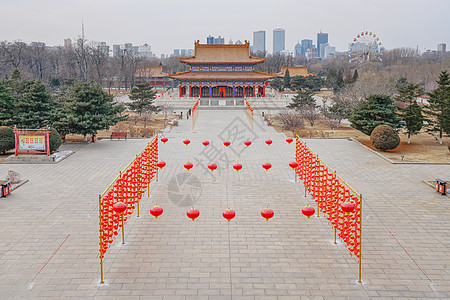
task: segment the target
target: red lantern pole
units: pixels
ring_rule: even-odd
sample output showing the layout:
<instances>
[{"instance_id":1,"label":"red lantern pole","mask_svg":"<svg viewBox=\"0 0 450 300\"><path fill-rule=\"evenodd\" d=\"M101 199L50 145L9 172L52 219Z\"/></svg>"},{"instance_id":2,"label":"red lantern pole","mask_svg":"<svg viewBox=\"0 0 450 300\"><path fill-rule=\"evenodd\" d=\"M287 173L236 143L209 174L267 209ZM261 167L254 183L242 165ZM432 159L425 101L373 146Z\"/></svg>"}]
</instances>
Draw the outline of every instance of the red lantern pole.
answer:
<instances>
[{"instance_id":1,"label":"red lantern pole","mask_svg":"<svg viewBox=\"0 0 450 300\"><path fill-rule=\"evenodd\" d=\"M103 237L102 218L102 210L101 195L99 195L99 214L100 240L100 265L101 277L101 281L100 283L104 284L103 271L103 258L104 254L103 245Z\"/></svg>"},{"instance_id":2,"label":"red lantern pole","mask_svg":"<svg viewBox=\"0 0 450 300\"><path fill-rule=\"evenodd\" d=\"M362 201L362 194L360 194L360 209L359 213L360 217L359 235L359 253L358 251L359 257L359 279L358 283L362 283L362 269L361 264L362 266L362 254L361 250L362 240Z\"/></svg>"}]
</instances>

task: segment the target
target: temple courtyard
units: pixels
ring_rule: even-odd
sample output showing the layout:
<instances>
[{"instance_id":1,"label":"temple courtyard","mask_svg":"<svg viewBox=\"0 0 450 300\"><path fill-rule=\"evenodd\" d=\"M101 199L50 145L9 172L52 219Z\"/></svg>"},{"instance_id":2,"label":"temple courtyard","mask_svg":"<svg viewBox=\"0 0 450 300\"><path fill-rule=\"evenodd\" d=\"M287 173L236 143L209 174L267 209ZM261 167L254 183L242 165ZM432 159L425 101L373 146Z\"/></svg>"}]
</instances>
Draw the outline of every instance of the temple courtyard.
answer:
<instances>
[{"instance_id":1,"label":"temple courtyard","mask_svg":"<svg viewBox=\"0 0 450 300\"><path fill-rule=\"evenodd\" d=\"M57 164L41 165L0 165L0 176L4 177L10 169L19 172L28 182L0 200L0 299L251 299L443 299L450 298L450 198L437 193L423 181L450 177L450 164L392 164L353 141L346 139L305 139L312 150L363 196L362 245L362 283L358 283L358 261L339 240L334 245L334 230L323 215L306 218L300 211L307 204L315 205L309 196L305 198L303 183L294 181L294 174L288 163L294 159L295 145L286 143L284 136L263 123L260 112L256 111L252 130L244 110L201 110L194 130L190 119L180 120L180 124L165 135L170 141L159 145L159 158L168 164L159 174L159 181L150 184L150 197L145 193L140 206L140 217L134 212L125 225L125 244L117 237L104 258L104 284L100 284L98 196L147 144L151 139L103 140L88 144L63 144L62 150L75 150L74 154ZM266 207L272 208L276 215L266 223L259 213ZM229 223L221 215L225 208L234 208L237 216ZM193 206L200 210L200 216L194 222L187 218L186 211ZM149 209L157 204L165 210L157 220L149 214ZM188 160L195 165L189 173L182 166ZM205 167L213 161L219 168L212 172ZM233 171L232 165L238 162L244 166L239 172ZM267 161L273 165L267 172L260 165ZM247 148L242 142L249 138L254 142ZM192 143L186 147L181 141L188 137ZM226 140L232 141L228 149L221 143ZM263 142L269 137L274 143L268 146ZM210 140L208 148L201 145L203 140Z\"/></svg>"}]
</instances>

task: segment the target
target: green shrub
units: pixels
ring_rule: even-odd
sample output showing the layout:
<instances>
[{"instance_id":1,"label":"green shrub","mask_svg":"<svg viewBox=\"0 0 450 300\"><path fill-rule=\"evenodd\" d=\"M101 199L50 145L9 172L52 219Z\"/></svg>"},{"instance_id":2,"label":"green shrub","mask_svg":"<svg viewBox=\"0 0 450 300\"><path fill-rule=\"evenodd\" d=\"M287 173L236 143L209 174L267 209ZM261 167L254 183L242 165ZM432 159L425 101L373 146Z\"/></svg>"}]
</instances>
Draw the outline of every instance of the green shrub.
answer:
<instances>
[{"instance_id":1,"label":"green shrub","mask_svg":"<svg viewBox=\"0 0 450 300\"><path fill-rule=\"evenodd\" d=\"M55 128L51 128L49 136L50 151L51 153L55 151L59 148L62 143L62 139L60 134L59 133Z\"/></svg>"},{"instance_id":2,"label":"green shrub","mask_svg":"<svg viewBox=\"0 0 450 300\"><path fill-rule=\"evenodd\" d=\"M372 132L370 138L372 145L376 148L383 151L396 149L400 143L400 138L398 134L393 130L393 128L387 125L378 125Z\"/></svg>"},{"instance_id":3,"label":"green shrub","mask_svg":"<svg viewBox=\"0 0 450 300\"><path fill-rule=\"evenodd\" d=\"M15 148L15 136L14 131L12 128L5 126L0 126L0 152L4 153L7 151Z\"/></svg>"}]
</instances>

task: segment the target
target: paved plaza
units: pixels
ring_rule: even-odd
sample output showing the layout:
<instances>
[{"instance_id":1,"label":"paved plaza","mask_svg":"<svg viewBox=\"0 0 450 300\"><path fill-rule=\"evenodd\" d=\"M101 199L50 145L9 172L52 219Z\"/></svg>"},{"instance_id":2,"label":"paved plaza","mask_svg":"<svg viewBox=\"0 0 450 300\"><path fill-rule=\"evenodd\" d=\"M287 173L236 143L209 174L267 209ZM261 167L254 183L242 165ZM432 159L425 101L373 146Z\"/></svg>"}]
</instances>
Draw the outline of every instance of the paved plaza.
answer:
<instances>
[{"instance_id":1,"label":"paved plaza","mask_svg":"<svg viewBox=\"0 0 450 300\"><path fill-rule=\"evenodd\" d=\"M61 148L76 151L73 155L55 165L0 165L0 176L4 177L9 169L17 171L29 182L14 191L10 197L0 199L0 299L85 299L89 298L108 299L373 299L450 298L450 198L437 194L421 180L450 177L450 165L391 164L353 141L345 139L314 139L305 141L314 151L357 191L363 194L363 284L358 284L358 261L340 241L335 246L333 228L323 216L307 218L301 214L302 206L313 203L309 196L305 198L302 182L294 182L293 170L287 164L294 159L295 145L286 143L284 136L264 124L259 112L255 111L254 129L250 128L244 110L200 110L198 121L193 131L190 120L184 120L167 135L169 142L160 145L160 158L168 164L159 174L159 181L151 183L149 199L146 192L141 202L141 217L134 213L125 224L125 246L118 237L104 257L105 284L100 284L98 221L98 196L150 140L146 139L115 141L104 140L89 144L65 144ZM236 211L236 218L229 223L220 215L228 206ZM164 208L164 214L156 220L148 212L156 203ZM268 223L260 215L260 210L269 206L276 214ZM187 218L186 211L193 206L199 209L200 217L194 222ZM189 173L182 166L188 160L195 165ZM213 161L219 168L212 173L205 167ZM231 167L237 161L244 166L238 173ZM273 168L266 172L260 164L269 161ZM186 147L181 141L188 137L192 143ZM268 147L263 141L270 137L274 143ZM211 144L206 148L200 143L207 138ZM247 148L243 143L247 138L254 142ZM229 139L232 145L227 148L221 143Z\"/></svg>"}]
</instances>

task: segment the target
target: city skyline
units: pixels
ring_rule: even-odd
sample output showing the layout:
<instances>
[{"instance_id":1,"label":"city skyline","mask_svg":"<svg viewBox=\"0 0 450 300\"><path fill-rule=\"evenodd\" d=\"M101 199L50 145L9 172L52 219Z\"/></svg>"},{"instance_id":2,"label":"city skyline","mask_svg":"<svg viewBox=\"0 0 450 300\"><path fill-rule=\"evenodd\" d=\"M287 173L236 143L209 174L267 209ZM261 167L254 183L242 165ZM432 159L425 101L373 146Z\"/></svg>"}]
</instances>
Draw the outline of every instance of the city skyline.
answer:
<instances>
[{"instance_id":1,"label":"city skyline","mask_svg":"<svg viewBox=\"0 0 450 300\"><path fill-rule=\"evenodd\" d=\"M208 35L221 36L228 40L248 40L253 44L253 31L263 30L270 33L276 28L284 28L286 32L286 49L292 52L296 43L304 39L314 39L319 31L329 33L329 44L335 46L337 51L346 51L354 36L365 29L377 33L386 49L402 47L418 47L420 51L427 49L435 50L440 43L450 44L448 29L450 21L446 14L450 9L450 2L443 0L431 0L425 3L417 0L409 1L407 7L403 3L381 0L365 10L358 1L348 1L344 3L323 0L318 3L298 3L284 0L274 3L267 1L261 1L261 5L255 6L249 2L230 0L223 7L223 14L213 14L215 5L199 5L208 3L203 0L187 3L177 0L171 0L164 3L149 3L139 0L135 0L130 3L99 0L95 2L69 0L62 2L52 0L40 1L21 0L17 1L6 0L2 5L3 11L10 11L0 21L0 26L7 29L0 33L0 41L10 41L21 40L25 42L40 41L52 46L63 45L65 38L75 39L81 35L81 23L84 22L85 36L89 41L106 42L109 46L130 42L137 45L148 43L155 54L171 54L175 48L192 48L195 40L205 43ZM272 54L272 34L266 34L266 51ZM203 17L197 20L184 17L197 12ZM299 11L308 11L308 15L303 13L299 19ZM269 18L280 14L283 18ZM292 9L284 9L289 5Z\"/></svg>"}]
</instances>

